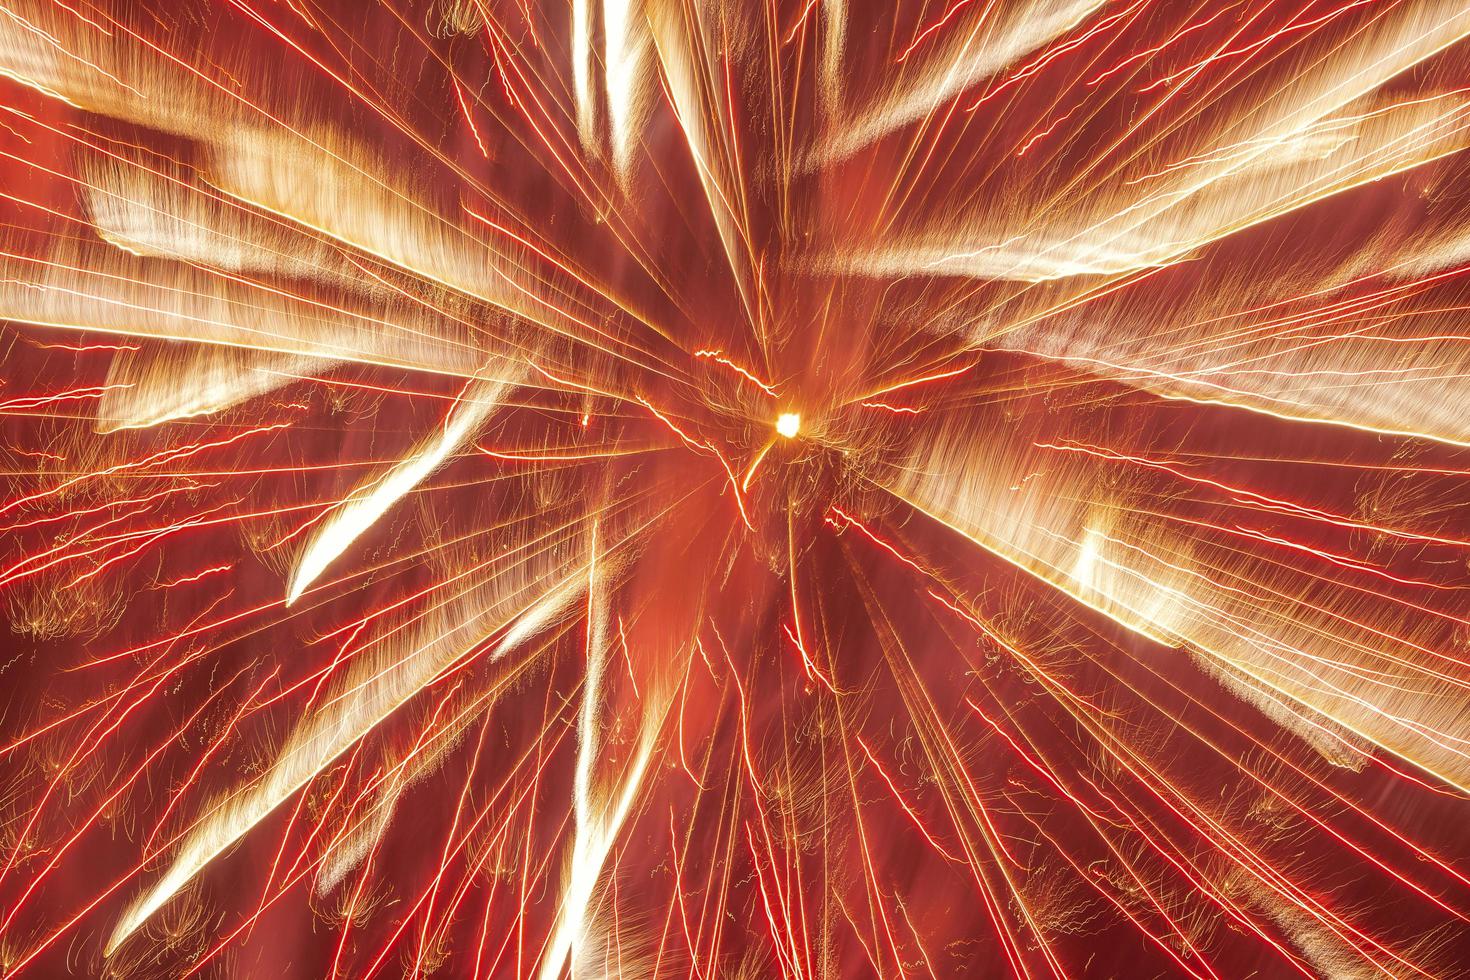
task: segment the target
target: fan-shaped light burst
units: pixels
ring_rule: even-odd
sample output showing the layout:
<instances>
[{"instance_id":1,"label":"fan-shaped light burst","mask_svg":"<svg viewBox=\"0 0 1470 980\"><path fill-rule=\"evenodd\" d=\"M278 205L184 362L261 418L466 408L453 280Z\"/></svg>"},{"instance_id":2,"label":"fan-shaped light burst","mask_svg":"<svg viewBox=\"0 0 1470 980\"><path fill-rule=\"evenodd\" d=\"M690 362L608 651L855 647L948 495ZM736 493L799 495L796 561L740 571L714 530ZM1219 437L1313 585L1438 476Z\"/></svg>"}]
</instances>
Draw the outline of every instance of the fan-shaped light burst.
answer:
<instances>
[{"instance_id":1,"label":"fan-shaped light burst","mask_svg":"<svg viewBox=\"0 0 1470 980\"><path fill-rule=\"evenodd\" d=\"M1 587L11 637L0 658L0 976L613 977L1461 977L1470 958L1470 328L1469 2L1465 0L557 0L0 0Z\"/></svg>"}]
</instances>

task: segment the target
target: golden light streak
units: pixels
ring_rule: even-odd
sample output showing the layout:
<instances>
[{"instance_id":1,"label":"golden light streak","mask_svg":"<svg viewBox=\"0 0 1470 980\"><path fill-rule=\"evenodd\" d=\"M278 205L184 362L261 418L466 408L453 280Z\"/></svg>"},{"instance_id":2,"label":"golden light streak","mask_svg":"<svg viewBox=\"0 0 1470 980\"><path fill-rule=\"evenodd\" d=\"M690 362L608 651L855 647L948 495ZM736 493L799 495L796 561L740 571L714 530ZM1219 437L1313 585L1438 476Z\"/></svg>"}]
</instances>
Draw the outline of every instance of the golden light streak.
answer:
<instances>
[{"instance_id":1,"label":"golden light streak","mask_svg":"<svg viewBox=\"0 0 1470 980\"><path fill-rule=\"evenodd\" d=\"M465 388L459 400L445 417L441 429L428 437L387 471L370 477L350 494L347 500L315 531L299 557L287 594L288 605L297 599L351 543L377 522L398 500L428 477L476 436L484 422L496 409L500 400L512 387L507 381L473 383Z\"/></svg>"},{"instance_id":2,"label":"golden light streak","mask_svg":"<svg viewBox=\"0 0 1470 980\"><path fill-rule=\"evenodd\" d=\"M1469 144L1470 3L1460 0L935 0L914 5L845 0L413 0L367 5L341 0L0 0L0 603L14 638L0 664L0 975L311 970L329 975L894 977L1144 975L1453 977L1470 951L1470 877L1461 871L1470 759L1466 398L1470 396Z\"/></svg>"}]
</instances>

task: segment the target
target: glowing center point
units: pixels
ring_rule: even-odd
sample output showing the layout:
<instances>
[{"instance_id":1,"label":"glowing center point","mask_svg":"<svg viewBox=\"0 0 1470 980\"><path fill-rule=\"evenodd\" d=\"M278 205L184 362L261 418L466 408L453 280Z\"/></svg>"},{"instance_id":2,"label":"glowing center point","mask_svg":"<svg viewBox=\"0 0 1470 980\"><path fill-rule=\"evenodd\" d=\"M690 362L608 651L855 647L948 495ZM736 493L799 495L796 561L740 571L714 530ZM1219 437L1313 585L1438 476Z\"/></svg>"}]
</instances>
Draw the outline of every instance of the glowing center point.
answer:
<instances>
[{"instance_id":1,"label":"glowing center point","mask_svg":"<svg viewBox=\"0 0 1470 980\"><path fill-rule=\"evenodd\" d=\"M793 438L798 434L800 426L800 415L796 413L781 413L776 422L776 430L778 434L786 438Z\"/></svg>"}]
</instances>

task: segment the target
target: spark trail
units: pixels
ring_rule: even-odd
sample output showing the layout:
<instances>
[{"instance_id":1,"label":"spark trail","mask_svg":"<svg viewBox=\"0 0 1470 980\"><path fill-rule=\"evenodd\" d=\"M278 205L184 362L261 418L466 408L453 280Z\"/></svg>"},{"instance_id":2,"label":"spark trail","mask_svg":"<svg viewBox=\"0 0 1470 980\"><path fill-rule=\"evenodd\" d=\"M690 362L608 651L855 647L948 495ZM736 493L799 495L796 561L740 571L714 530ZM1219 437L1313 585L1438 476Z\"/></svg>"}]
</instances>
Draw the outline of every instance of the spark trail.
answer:
<instances>
[{"instance_id":1,"label":"spark trail","mask_svg":"<svg viewBox=\"0 0 1470 980\"><path fill-rule=\"evenodd\" d=\"M625 977L1459 977L1470 960L1470 481L1470 169L1470 3L1465 0L772 0L0 0L0 609L0 976Z\"/></svg>"}]
</instances>

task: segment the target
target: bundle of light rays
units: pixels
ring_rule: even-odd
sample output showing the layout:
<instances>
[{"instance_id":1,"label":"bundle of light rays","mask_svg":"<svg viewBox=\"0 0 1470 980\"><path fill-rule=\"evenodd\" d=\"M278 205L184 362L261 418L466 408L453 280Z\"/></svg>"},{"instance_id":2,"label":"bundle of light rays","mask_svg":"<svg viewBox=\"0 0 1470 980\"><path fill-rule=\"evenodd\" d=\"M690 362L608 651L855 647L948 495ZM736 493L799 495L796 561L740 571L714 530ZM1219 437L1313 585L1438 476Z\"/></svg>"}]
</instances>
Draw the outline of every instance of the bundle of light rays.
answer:
<instances>
[{"instance_id":1,"label":"bundle of light rays","mask_svg":"<svg viewBox=\"0 0 1470 980\"><path fill-rule=\"evenodd\" d=\"M199 977L1118 977L1464 977L1470 954L1470 212L1470 0L0 0L0 588L9 636L0 653L0 976Z\"/></svg>"}]
</instances>

